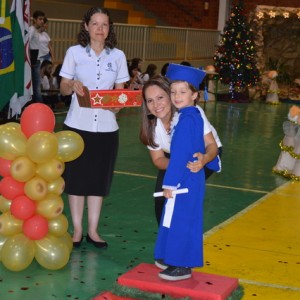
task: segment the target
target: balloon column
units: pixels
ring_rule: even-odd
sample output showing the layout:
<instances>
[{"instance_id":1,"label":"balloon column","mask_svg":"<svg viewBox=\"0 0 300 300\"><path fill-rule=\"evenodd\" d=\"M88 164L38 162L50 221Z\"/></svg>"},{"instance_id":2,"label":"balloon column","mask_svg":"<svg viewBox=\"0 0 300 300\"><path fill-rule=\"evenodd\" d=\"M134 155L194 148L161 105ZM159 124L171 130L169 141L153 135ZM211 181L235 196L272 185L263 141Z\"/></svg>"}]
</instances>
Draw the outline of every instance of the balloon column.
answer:
<instances>
[{"instance_id":1,"label":"balloon column","mask_svg":"<svg viewBox=\"0 0 300 300\"><path fill-rule=\"evenodd\" d=\"M64 205L61 195L64 189L64 181L61 176L65 167L64 163L75 159L80 156L84 148L84 142L78 134L71 131L61 131L57 133L53 132L55 124L55 117L51 109L44 104L36 103L28 106L21 115L20 124L12 122L0 125L0 178L2 177L0 184L0 260L7 269L14 271L21 271L28 267L34 259L44 268L54 270L64 267L68 262L73 245L71 237L67 231L68 227L68 219L62 214Z\"/></svg>"}]
</instances>

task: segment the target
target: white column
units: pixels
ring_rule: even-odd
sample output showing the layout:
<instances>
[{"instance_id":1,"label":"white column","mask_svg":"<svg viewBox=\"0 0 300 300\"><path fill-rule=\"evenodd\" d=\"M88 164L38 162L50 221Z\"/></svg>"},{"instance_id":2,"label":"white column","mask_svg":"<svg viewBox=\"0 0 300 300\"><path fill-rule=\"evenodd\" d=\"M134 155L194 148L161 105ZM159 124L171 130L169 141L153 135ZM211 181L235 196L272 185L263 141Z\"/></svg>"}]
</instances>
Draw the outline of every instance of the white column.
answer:
<instances>
[{"instance_id":1,"label":"white column","mask_svg":"<svg viewBox=\"0 0 300 300\"><path fill-rule=\"evenodd\" d=\"M219 3L219 10L218 25L218 29L222 34L223 32L223 30L229 15L232 3L232 0L220 0Z\"/></svg>"}]
</instances>

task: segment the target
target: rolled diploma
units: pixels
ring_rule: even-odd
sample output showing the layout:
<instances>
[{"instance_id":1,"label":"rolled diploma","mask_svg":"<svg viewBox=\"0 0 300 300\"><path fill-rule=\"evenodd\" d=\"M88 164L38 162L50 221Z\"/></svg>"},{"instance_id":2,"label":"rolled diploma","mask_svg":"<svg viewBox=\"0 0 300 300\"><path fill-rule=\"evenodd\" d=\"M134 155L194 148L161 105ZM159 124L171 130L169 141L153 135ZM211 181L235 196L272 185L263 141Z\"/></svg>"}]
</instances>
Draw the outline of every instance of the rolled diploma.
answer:
<instances>
[{"instance_id":1,"label":"rolled diploma","mask_svg":"<svg viewBox=\"0 0 300 300\"><path fill-rule=\"evenodd\" d=\"M173 195L179 194L188 193L188 188L185 188L181 189L175 190L171 193L173 193ZM152 195L155 197L159 197L163 196L163 192L157 192Z\"/></svg>"}]
</instances>

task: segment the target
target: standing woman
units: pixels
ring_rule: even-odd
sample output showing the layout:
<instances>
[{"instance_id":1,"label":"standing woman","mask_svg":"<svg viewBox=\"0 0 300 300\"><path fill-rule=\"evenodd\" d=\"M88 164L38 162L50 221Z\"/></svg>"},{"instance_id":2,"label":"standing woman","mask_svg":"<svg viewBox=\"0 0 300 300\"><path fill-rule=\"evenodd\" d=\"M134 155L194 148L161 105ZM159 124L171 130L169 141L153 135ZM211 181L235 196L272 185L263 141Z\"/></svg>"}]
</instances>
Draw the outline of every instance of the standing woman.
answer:
<instances>
[{"instance_id":1,"label":"standing woman","mask_svg":"<svg viewBox=\"0 0 300 300\"><path fill-rule=\"evenodd\" d=\"M66 168L64 173L65 185L65 191L68 195L74 230L73 239L73 246L80 247L83 237L83 229L82 225L85 197L87 201L88 213L88 231L85 240L98 248L107 248L108 244L102 239L98 232L98 224L100 217L103 199L109 193L118 149L119 137L118 126L115 114L120 110L114 109L83 108L79 106L76 94L84 96L83 85L92 90L123 89L125 82L129 80L126 58L124 52L114 47L117 43L113 25L108 11L104 8L93 7L85 13L78 36L78 45L70 47L66 53L60 75L62 77L60 89L62 95L72 95L72 101L64 125L64 130L71 130L81 135L85 145L83 154L76 160L66 163Z\"/></svg>"}]
</instances>

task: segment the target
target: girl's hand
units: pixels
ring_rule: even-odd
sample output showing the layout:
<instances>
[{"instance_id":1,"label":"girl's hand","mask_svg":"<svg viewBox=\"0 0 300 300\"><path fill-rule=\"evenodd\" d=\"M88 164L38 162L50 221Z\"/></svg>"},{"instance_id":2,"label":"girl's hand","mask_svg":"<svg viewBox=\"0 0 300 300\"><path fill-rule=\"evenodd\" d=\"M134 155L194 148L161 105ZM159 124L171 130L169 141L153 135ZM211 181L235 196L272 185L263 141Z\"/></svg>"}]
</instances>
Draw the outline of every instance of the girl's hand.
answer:
<instances>
[{"instance_id":1,"label":"girl's hand","mask_svg":"<svg viewBox=\"0 0 300 300\"><path fill-rule=\"evenodd\" d=\"M168 189L164 189L163 192L164 197L168 199L171 198L173 198L173 194L172 193L173 191Z\"/></svg>"}]
</instances>

